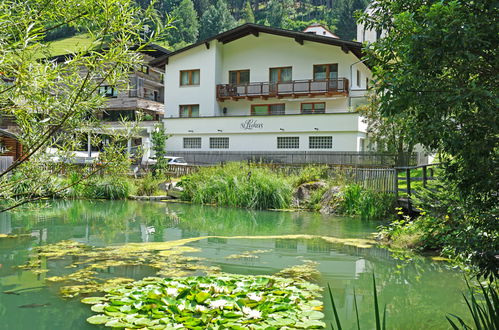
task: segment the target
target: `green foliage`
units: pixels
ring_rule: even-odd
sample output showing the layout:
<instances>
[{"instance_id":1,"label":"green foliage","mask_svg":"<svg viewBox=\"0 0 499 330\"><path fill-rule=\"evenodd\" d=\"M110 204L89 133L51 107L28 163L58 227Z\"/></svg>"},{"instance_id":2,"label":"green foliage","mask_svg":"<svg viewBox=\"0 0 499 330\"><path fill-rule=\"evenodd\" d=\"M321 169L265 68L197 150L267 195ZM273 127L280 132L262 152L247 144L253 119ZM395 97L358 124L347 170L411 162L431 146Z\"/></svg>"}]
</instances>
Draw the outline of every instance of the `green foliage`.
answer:
<instances>
[{"instance_id":1,"label":"green foliage","mask_svg":"<svg viewBox=\"0 0 499 330\"><path fill-rule=\"evenodd\" d=\"M199 37L200 40L206 39L210 37L233 28L237 25L235 19L231 14L224 0L217 0L215 4L211 5L208 9L201 17L200 24L202 28Z\"/></svg>"},{"instance_id":2,"label":"green foliage","mask_svg":"<svg viewBox=\"0 0 499 330\"><path fill-rule=\"evenodd\" d=\"M486 288L481 284L479 284L479 292L477 295L474 290L467 281L470 300L463 293L463 297L467 305L473 321L473 327L469 326L461 317L451 314L446 317L448 321L454 330L460 329L459 324L463 330L471 329L495 330L499 328L499 298L497 284L496 282L490 282Z\"/></svg>"},{"instance_id":3,"label":"green foliage","mask_svg":"<svg viewBox=\"0 0 499 330\"><path fill-rule=\"evenodd\" d=\"M90 324L100 324L110 327L140 328L149 327L171 327L181 325L186 328L198 329L211 327L218 328L245 329L255 326L269 328L291 327L296 328L325 328L325 324L321 321L325 314L316 310L322 308L322 302L318 301L320 287L305 281L288 279L272 276L235 275L224 274L216 277L149 278L124 286L108 289L105 297L91 297L82 299L83 303L92 305L91 309L98 314L86 319Z\"/></svg>"},{"instance_id":4,"label":"green foliage","mask_svg":"<svg viewBox=\"0 0 499 330\"><path fill-rule=\"evenodd\" d=\"M222 206L229 206L258 209L283 209L289 207L291 201L292 187L288 179L285 177L265 168L253 167L249 168L245 163L230 163L224 166L211 167L202 169L198 172L182 179L182 187L184 188L183 199L202 204L214 204Z\"/></svg>"},{"instance_id":5,"label":"green foliage","mask_svg":"<svg viewBox=\"0 0 499 330\"><path fill-rule=\"evenodd\" d=\"M356 184L351 184L344 187L342 191L343 198L339 208L341 213L360 216L362 220L385 220L391 218L395 203L395 199L393 195L389 194L372 191L373 190L364 189L360 186Z\"/></svg>"},{"instance_id":6,"label":"green foliage","mask_svg":"<svg viewBox=\"0 0 499 330\"><path fill-rule=\"evenodd\" d=\"M485 213L492 212L497 201L498 130L499 114L496 110L498 97L497 80L497 49L491 40L496 36L496 24L490 23L489 18L498 16L498 7L488 0L481 0L470 3L462 1L448 1L412 2L384 0L376 2L378 10L373 16L361 18L369 28L390 30L387 36L369 47L368 54L376 81L375 92L380 98L380 110L385 116L400 115L417 124L412 126L409 131L415 142L439 153L445 165L444 175L448 184L460 197L461 207L471 210L480 210Z\"/></svg>"},{"instance_id":7,"label":"green foliage","mask_svg":"<svg viewBox=\"0 0 499 330\"><path fill-rule=\"evenodd\" d=\"M364 11L369 1L363 0L339 0L336 2L336 6L335 14L337 21L337 34L343 39L348 40L352 40L356 38L356 20L354 14L357 11Z\"/></svg>"},{"instance_id":8,"label":"green foliage","mask_svg":"<svg viewBox=\"0 0 499 330\"><path fill-rule=\"evenodd\" d=\"M328 179L328 166L310 165L303 168L299 173L293 185L298 186L304 183L313 182L321 180L325 180Z\"/></svg>"},{"instance_id":9,"label":"green foliage","mask_svg":"<svg viewBox=\"0 0 499 330\"><path fill-rule=\"evenodd\" d=\"M199 34L199 22L197 14L194 8L194 3L190 0L182 0L178 6L171 12L171 16L174 18L174 22L172 23L175 28L170 30L167 37L167 41L175 48L177 43L181 42L189 44L196 42Z\"/></svg>"},{"instance_id":10,"label":"green foliage","mask_svg":"<svg viewBox=\"0 0 499 330\"><path fill-rule=\"evenodd\" d=\"M376 330L386 330L386 304L384 308L383 315L381 316L375 278L374 273L372 277L373 283L373 289L374 311L374 315ZM331 288L328 282L328 292L331 302L335 319L336 327L331 323L330 325L331 329L336 330L334 329L341 330L342 326L338 313L338 309L335 303ZM357 306L357 301L356 294L354 288L354 301L355 311L357 323L357 328L361 330L361 325L359 316L359 312Z\"/></svg>"},{"instance_id":11,"label":"green foliage","mask_svg":"<svg viewBox=\"0 0 499 330\"><path fill-rule=\"evenodd\" d=\"M241 19L243 23L255 23L255 17L253 11L251 7L250 1L246 1L244 7Z\"/></svg>"},{"instance_id":12,"label":"green foliage","mask_svg":"<svg viewBox=\"0 0 499 330\"><path fill-rule=\"evenodd\" d=\"M123 178L111 177L106 177L94 179L88 183L84 193L85 197L91 199L108 199L112 200L123 199L127 198L133 190L133 186L129 180Z\"/></svg>"},{"instance_id":13,"label":"green foliage","mask_svg":"<svg viewBox=\"0 0 499 330\"><path fill-rule=\"evenodd\" d=\"M136 190L137 195L142 196L151 196L155 194L158 190L158 186L163 181L160 179L155 178L149 171L144 177L139 179L135 180Z\"/></svg>"},{"instance_id":14,"label":"green foliage","mask_svg":"<svg viewBox=\"0 0 499 330\"><path fill-rule=\"evenodd\" d=\"M168 162L166 158L165 159L166 153L166 140L168 136L165 129L163 124L157 124L152 134L152 144L153 144L152 148L155 152L156 162L153 167L155 175L158 175L161 171L165 171L168 166Z\"/></svg>"}]
</instances>

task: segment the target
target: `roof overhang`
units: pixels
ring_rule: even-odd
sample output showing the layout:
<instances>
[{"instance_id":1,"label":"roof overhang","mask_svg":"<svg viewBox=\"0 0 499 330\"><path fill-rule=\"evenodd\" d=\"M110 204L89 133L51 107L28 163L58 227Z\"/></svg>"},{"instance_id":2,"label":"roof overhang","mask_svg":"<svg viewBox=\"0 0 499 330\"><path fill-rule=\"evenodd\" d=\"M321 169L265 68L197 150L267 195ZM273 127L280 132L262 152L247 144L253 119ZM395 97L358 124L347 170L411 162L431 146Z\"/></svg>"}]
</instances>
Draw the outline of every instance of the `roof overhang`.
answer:
<instances>
[{"instance_id":1,"label":"roof overhang","mask_svg":"<svg viewBox=\"0 0 499 330\"><path fill-rule=\"evenodd\" d=\"M262 33L270 34L294 39L297 42L303 45L304 41L320 43L335 46L339 46L345 53L352 52L360 60L364 56L361 43L308 33L281 29L250 23L248 23L204 40L198 42L178 50L162 56L150 62L151 66L163 66L168 64L168 59L176 55L184 52L188 50L199 46L205 44L209 45L209 42L216 40L224 44L240 39L249 35L253 35L257 37Z\"/></svg>"}]
</instances>

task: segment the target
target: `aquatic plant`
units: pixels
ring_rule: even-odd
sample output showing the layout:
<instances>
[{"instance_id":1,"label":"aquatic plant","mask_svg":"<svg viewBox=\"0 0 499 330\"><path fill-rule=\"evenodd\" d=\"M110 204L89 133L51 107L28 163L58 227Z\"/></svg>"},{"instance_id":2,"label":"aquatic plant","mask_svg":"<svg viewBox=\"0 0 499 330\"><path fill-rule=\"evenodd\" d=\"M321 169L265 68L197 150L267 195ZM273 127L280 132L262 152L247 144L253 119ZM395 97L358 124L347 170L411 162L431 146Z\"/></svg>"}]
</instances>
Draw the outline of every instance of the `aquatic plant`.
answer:
<instances>
[{"instance_id":1,"label":"aquatic plant","mask_svg":"<svg viewBox=\"0 0 499 330\"><path fill-rule=\"evenodd\" d=\"M373 283L373 288L374 310L374 315L376 330L386 330L386 304L383 311L383 315L381 315L380 310L379 302L377 293L375 275L374 277L374 273L372 277ZM332 306L335 319L336 328L332 322L330 325L331 329L336 330L334 329L340 330L342 329L342 325L334 299L330 285L328 284L328 291ZM357 329L361 329L356 293L354 288L354 301L356 321Z\"/></svg>"},{"instance_id":2,"label":"aquatic plant","mask_svg":"<svg viewBox=\"0 0 499 330\"><path fill-rule=\"evenodd\" d=\"M158 187L162 180L155 177L153 175L151 172L147 172L145 176L142 178L135 180L134 183L136 186L136 190L137 195L142 196L150 196L154 195L155 192L159 190Z\"/></svg>"},{"instance_id":3,"label":"aquatic plant","mask_svg":"<svg viewBox=\"0 0 499 330\"><path fill-rule=\"evenodd\" d=\"M459 316L452 314L446 317L453 329L472 329L495 330L499 329L499 296L497 290L497 283L491 281L487 287L485 287L481 284L479 284L479 294L476 294L472 287L471 288L467 280L468 289L470 297L470 300L463 293L463 297L466 303L472 318L473 326L470 326Z\"/></svg>"},{"instance_id":4,"label":"aquatic plant","mask_svg":"<svg viewBox=\"0 0 499 330\"><path fill-rule=\"evenodd\" d=\"M316 285L305 281L289 279L272 276L256 276L224 274L216 277L150 278L108 290L104 297L91 297L82 299L83 303L92 304L91 310L99 314L87 318L90 324L102 324L108 327L163 329L272 329L284 328L297 329L325 328L325 323L320 321L324 316L322 302L316 299L320 297L320 288Z\"/></svg>"},{"instance_id":5,"label":"aquatic plant","mask_svg":"<svg viewBox=\"0 0 499 330\"><path fill-rule=\"evenodd\" d=\"M395 206L395 199L393 195L378 192L362 188L360 185L352 184L344 187L342 191L342 201L339 208L340 213L360 216L362 220L382 220L391 217Z\"/></svg>"},{"instance_id":6,"label":"aquatic plant","mask_svg":"<svg viewBox=\"0 0 499 330\"><path fill-rule=\"evenodd\" d=\"M119 199L124 199L128 197L131 193L133 188L132 184L128 180L124 178L112 177L106 177L104 178L100 178L94 179L89 183L85 192L85 197L89 198L98 199L108 199L112 200Z\"/></svg>"},{"instance_id":7,"label":"aquatic plant","mask_svg":"<svg viewBox=\"0 0 499 330\"><path fill-rule=\"evenodd\" d=\"M243 163L230 163L223 166L211 167L203 168L196 173L183 178L181 184L184 189L182 199L194 202L200 204L214 204L222 206L227 206L248 208L255 209L281 209L289 207L291 201L292 191L292 187L287 177L274 172L266 168L260 167L249 167Z\"/></svg>"}]
</instances>

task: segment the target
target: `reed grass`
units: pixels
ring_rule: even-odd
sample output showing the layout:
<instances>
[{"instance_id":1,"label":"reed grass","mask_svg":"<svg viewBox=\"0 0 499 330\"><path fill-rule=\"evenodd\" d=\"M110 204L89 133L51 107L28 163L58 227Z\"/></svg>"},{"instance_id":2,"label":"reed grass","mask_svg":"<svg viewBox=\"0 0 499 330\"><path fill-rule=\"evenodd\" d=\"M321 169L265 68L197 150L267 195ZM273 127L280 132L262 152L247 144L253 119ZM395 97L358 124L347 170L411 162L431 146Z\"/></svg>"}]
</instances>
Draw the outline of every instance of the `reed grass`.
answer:
<instances>
[{"instance_id":1,"label":"reed grass","mask_svg":"<svg viewBox=\"0 0 499 330\"><path fill-rule=\"evenodd\" d=\"M349 215L357 215L363 220L383 220L389 217L393 216L393 212L395 207L395 199L392 195L362 188L360 185L355 184L345 185L342 191L342 201L340 207L341 213Z\"/></svg>"},{"instance_id":2,"label":"reed grass","mask_svg":"<svg viewBox=\"0 0 499 330\"><path fill-rule=\"evenodd\" d=\"M243 163L229 163L223 166L204 168L195 173L183 178L181 185L184 189L182 199L201 204L214 204L222 206L239 207L254 209L281 209L288 208L290 204L292 195L292 186L290 180L284 176L262 167L249 167Z\"/></svg>"}]
</instances>

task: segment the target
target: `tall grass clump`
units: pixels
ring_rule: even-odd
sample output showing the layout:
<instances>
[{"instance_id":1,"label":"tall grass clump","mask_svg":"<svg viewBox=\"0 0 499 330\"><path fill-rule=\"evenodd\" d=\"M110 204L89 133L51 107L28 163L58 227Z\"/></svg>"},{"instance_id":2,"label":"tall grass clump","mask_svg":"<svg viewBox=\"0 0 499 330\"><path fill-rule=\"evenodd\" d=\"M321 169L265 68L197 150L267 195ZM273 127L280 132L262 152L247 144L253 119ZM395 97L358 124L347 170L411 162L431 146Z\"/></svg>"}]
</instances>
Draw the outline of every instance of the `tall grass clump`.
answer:
<instances>
[{"instance_id":1,"label":"tall grass clump","mask_svg":"<svg viewBox=\"0 0 499 330\"><path fill-rule=\"evenodd\" d=\"M134 188L130 181L127 179L115 177L106 177L100 178L100 177L91 181L87 186L84 194L86 198L95 199L108 199L110 200L125 199L130 196Z\"/></svg>"},{"instance_id":2,"label":"tall grass clump","mask_svg":"<svg viewBox=\"0 0 499 330\"><path fill-rule=\"evenodd\" d=\"M161 179L155 178L151 172L149 172L142 178L134 181L137 189L136 193L140 196L151 196L155 194L158 189L159 185L162 181Z\"/></svg>"},{"instance_id":3,"label":"tall grass clump","mask_svg":"<svg viewBox=\"0 0 499 330\"><path fill-rule=\"evenodd\" d=\"M360 216L362 220L380 220L392 216L395 205L395 199L392 195L362 188L360 185L354 184L344 186L342 193L342 201L340 207L341 213L351 215L355 215Z\"/></svg>"},{"instance_id":4,"label":"tall grass clump","mask_svg":"<svg viewBox=\"0 0 499 330\"><path fill-rule=\"evenodd\" d=\"M182 199L201 204L214 204L222 206L241 207L255 209L282 209L290 206L292 195L292 186L289 179L284 175L273 172L267 168L257 167L249 167L243 163L229 163L222 166L204 168L195 173L183 178L181 184L184 189Z\"/></svg>"}]
</instances>

